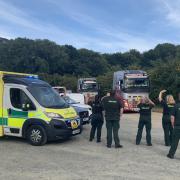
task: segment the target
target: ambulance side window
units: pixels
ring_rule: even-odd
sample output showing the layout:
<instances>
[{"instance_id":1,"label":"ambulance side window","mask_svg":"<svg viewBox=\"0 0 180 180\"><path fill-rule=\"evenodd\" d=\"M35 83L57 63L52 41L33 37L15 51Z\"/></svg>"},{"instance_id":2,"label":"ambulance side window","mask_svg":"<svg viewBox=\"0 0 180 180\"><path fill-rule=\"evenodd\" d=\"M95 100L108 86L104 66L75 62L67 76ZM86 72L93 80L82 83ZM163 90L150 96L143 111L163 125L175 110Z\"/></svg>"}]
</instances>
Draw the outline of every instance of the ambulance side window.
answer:
<instances>
[{"instance_id":1,"label":"ambulance side window","mask_svg":"<svg viewBox=\"0 0 180 180\"><path fill-rule=\"evenodd\" d=\"M26 108L26 110L36 110L36 108L32 101L30 99L24 92L23 90L16 88L11 88L10 91L10 100L13 107L19 109L24 110ZM27 105L29 107L26 107Z\"/></svg>"}]
</instances>

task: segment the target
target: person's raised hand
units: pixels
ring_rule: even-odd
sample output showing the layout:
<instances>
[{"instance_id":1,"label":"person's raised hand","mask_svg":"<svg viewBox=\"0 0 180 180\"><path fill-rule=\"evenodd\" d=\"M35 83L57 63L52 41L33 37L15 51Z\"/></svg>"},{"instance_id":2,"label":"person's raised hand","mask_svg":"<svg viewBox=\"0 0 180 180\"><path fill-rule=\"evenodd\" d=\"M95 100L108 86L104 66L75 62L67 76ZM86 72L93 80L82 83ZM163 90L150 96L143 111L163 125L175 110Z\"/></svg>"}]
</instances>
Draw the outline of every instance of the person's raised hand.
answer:
<instances>
[{"instance_id":1,"label":"person's raised hand","mask_svg":"<svg viewBox=\"0 0 180 180\"><path fill-rule=\"evenodd\" d=\"M164 93L168 90L163 90L160 92Z\"/></svg>"}]
</instances>

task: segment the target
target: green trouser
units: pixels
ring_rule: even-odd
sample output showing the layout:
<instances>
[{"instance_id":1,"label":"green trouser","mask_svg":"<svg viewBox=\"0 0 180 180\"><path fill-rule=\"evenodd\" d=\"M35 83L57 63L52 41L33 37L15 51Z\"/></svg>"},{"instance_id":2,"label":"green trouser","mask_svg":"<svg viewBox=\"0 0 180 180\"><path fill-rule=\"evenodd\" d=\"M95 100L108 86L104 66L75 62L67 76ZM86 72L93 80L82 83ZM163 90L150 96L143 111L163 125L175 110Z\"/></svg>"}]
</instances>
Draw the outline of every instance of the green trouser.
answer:
<instances>
[{"instance_id":1,"label":"green trouser","mask_svg":"<svg viewBox=\"0 0 180 180\"><path fill-rule=\"evenodd\" d=\"M172 137L173 129L170 118L170 115L163 115L162 121L162 125L164 132L164 137L165 145L168 146L170 145L172 141Z\"/></svg>"},{"instance_id":2,"label":"green trouser","mask_svg":"<svg viewBox=\"0 0 180 180\"><path fill-rule=\"evenodd\" d=\"M107 145L110 146L111 146L112 142L112 132L113 134L114 139L115 143L115 146L118 146L120 143L118 132L120 127L119 120L106 120L107 136Z\"/></svg>"},{"instance_id":3,"label":"green trouser","mask_svg":"<svg viewBox=\"0 0 180 180\"><path fill-rule=\"evenodd\" d=\"M177 148L180 138L180 127L175 127L173 131L172 141L170 151L169 149L169 154L170 156L174 156L175 152L176 152Z\"/></svg>"},{"instance_id":4,"label":"green trouser","mask_svg":"<svg viewBox=\"0 0 180 180\"><path fill-rule=\"evenodd\" d=\"M142 134L144 126L146 127L146 140L147 144L151 144L151 118L147 117L146 119L143 118L139 120L138 129L137 135L136 138L136 144L139 144L141 142Z\"/></svg>"}]
</instances>

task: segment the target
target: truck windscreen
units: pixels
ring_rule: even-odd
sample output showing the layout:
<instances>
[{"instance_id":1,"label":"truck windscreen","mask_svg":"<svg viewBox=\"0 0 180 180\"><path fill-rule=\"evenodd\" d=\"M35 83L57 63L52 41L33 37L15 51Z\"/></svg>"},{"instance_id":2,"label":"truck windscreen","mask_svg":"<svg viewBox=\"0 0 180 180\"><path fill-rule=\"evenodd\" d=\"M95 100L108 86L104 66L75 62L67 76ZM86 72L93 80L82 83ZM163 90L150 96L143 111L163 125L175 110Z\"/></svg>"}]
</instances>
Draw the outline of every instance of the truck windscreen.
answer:
<instances>
[{"instance_id":1,"label":"truck windscreen","mask_svg":"<svg viewBox=\"0 0 180 180\"><path fill-rule=\"evenodd\" d=\"M149 88L149 79L147 78L126 78L125 81L125 88Z\"/></svg>"},{"instance_id":2,"label":"truck windscreen","mask_svg":"<svg viewBox=\"0 0 180 180\"><path fill-rule=\"evenodd\" d=\"M28 89L30 92L38 102L38 103L44 107L49 108L64 108L68 107L67 103L65 102L63 98L61 98L59 94L52 88L47 86L31 86L29 87L28 88Z\"/></svg>"},{"instance_id":3,"label":"truck windscreen","mask_svg":"<svg viewBox=\"0 0 180 180\"><path fill-rule=\"evenodd\" d=\"M83 84L82 85L82 90L83 90L87 91L85 90L95 91L93 90L97 91L98 89L97 83L85 83Z\"/></svg>"}]
</instances>

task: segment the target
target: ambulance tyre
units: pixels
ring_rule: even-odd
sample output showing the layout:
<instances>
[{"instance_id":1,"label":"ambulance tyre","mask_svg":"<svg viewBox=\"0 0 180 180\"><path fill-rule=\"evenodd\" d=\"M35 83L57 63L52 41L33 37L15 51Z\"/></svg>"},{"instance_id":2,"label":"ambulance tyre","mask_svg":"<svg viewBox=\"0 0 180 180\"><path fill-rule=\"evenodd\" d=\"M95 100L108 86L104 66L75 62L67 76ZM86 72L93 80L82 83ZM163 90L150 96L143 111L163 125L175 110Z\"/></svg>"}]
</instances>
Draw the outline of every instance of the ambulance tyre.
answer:
<instances>
[{"instance_id":1,"label":"ambulance tyre","mask_svg":"<svg viewBox=\"0 0 180 180\"><path fill-rule=\"evenodd\" d=\"M27 131L27 138L30 144L36 146L40 146L46 144L47 140L47 135L45 130L44 127L37 125L33 125L29 127Z\"/></svg>"}]
</instances>

